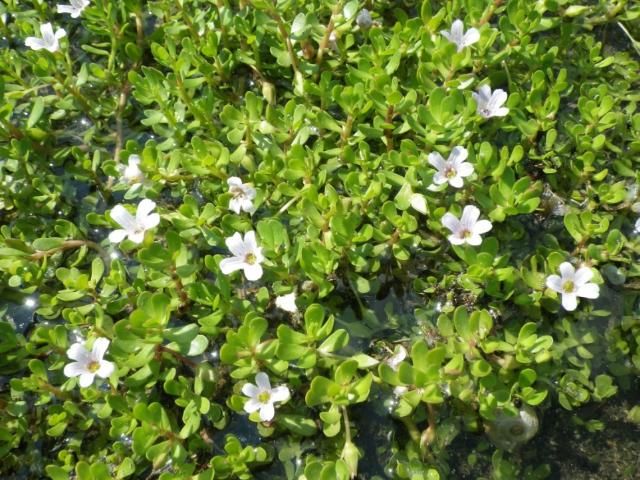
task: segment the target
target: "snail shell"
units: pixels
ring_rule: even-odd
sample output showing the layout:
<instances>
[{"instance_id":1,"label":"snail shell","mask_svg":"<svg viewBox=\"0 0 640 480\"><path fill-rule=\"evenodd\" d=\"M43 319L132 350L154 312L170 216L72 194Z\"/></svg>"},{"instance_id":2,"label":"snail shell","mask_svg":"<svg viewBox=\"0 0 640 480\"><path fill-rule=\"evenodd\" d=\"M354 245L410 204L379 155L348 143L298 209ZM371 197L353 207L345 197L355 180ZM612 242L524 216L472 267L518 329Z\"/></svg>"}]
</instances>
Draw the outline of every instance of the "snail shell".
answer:
<instances>
[{"instance_id":1,"label":"snail shell","mask_svg":"<svg viewBox=\"0 0 640 480\"><path fill-rule=\"evenodd\" d=\"M485 424L485 430L487 435L495 446L506 451L511 451L524 444L536 435L539 427L539 422L534 409L527 405L523 405L515 416L511 411L501 410L498 411L494 420L490 421Z\"/></svg>"}]
</instances>

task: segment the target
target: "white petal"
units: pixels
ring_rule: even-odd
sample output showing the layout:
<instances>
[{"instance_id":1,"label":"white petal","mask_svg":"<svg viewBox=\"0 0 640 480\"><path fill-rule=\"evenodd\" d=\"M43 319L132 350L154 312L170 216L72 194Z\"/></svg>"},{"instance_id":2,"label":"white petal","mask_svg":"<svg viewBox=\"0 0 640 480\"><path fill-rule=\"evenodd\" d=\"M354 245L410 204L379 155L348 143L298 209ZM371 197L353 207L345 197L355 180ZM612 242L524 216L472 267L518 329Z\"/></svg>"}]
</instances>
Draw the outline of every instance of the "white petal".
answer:
<instances>
[{"instance_id":1,"label":"white petal","mask_svg":"<svg viewBox=\"0 0 640 480\"><path fill-rule=\"evenodd\" d=\"M457 169L457 174L461 177L466 177L470 175L474 172L474 168L472 164L467 162L463 162L458 165L456 171Z\"/></svg>"},{"instance_id":2,"label":"white petal","mask_svg":"<svg viewBox=\"0 0 640 480\"><path fill-rule=\"evenodd\" d=\"M66 31L63 29L58 29L55 33L54 35L56 40L58 40L66 36Z\"/></svg>"},{"instance_id":3,"label":"white petal","mask_svg":"<svg viewBox=\"0 0 640 480\"><path fill-rule=\"evenodd\" d=\"M103 378L107 378L111 376L115 370L115 366L112 362L104 360L100 362L100 366L96 373L99 377Z\"/></svg>"},{"instance_id":4,"label":"white petal","mask_svg":"<svg viewBox=\"0 0 640 480\"><path fill-rule=\"evenodd\" d=\"M576 294L577 296L591 299L595 299L599 297L599 293L600 293L598 284L593 283L587 283L577 288Z\"/></svg>"},{"instance_id":5,"label":"white petal","mask_svg":"<svg viewBox=\"0 0 640 480\"><path fill-rule=\"evenodd\" d=\"M453 232L458 232L460 228L460 222L457 217L451 213L447 212L443 216L441 220L441 224Z\"/></svg>"},{"instance_id":6,"label":"white petal","mask_svg":"<svg viewBox=\"0 0 640 480\"><path fill-rule=\"evenodd\" d=\"M428 162L433 166L439 171L443 170L445 165L445 161L443 157L437 152L433 152L429 154L428 158Z\"/></svg>"},{"instance_id":7,"label":"white petal","mask_svg":"<svg viewBox=\"0 0 640 480\"><path fill-rule=\"evenodd\" d=\"M70 5L57 5L57 12L60 13L66 13L73 14L76 10L75 8Z\"/></svg>"},{"instance_id":8,"label":"white petal","mask_svg":"<svg viewBox=\"0 0 640 480\"><path fill-rule=\"evenodd\" d=\"M473 230L474 226L478 220L480 213L479 209L473 205L468 205L464 207L460 222L465 229Z\"/></svg>"},{"instance_id":9,"label":"white petal","mask_svg":"<svg viewBox=\"0 0 640 480\"><path fill-rule=\"evenodd\" d=\"M247 199L251 200L255 199L257 191L253 188L247 185L245 185L245 195L247 198Z\"/></svg>"},{"instance_id":10,"label":"white petal","mask_svg":"<svg viewBox=\"0 0 640 480\"><path fill-rule=\"evenodd\" d=\"M80 374L80 378L79 382L80 386L84 388L88 387L93 383L95 375L94 373L87 372Z\"/></svg>"},{"instance_id":11,"label":"white petal","mask_svg":"<svg viewBox=\"0 0 640 480\"><path fill-rule=\"evenodd\" d=\"M229 177L227 180L228 186L231 187L240 187L243 185L241 179L238 177L234 177Z\"/></svg>"},{"instance_id":12,"label":"white petal","mask_svg":"<svg viewBox=\"0 0 640 480\"><path fill-rule=\"evenodd\" d=\"M149 199L144 199L137 205L136 216L136 220L139 225L143 225L144 220L149 216L152 210L156 207L156 203Z\"/></svg>"},{"instance_id":13,"label":"white petal","mask_svg":"<svg viewBox=\"0 0 640 480\"><path fill-rule=\"evenodd\" d=\"M449 162L457 169L459 165L467 159L468 153L467 149L461 146L455 146L452 150L448 158L448 162Z\"/></svg>"},{"instance_id":14,"label":"white petal","mask_svg":"<svg viewBox=\"0 0 640 480\"><path fill-rule=\"evenodd\" d=\"M262 277L263 273L263 267L257 262L253 264L244 264L244 273L247 280L252 281L256 281Z\"/></svg>"},{"instance_id":15,"label":"white petal","mask_svg":"<svg viewBox=\"0 0 640 480\"><path fill-rule=\"evenodd\" d=\"M562 278L558 275L553 274L553 275L548 276L546 280L546 286L551 289L559 293L563 293L562 282Z\"/></svg>"},{"instance_id":16,"label":"white petal","mask_svg":"<svg viewBox=\"0 0 640 480\"><path fill-rule=\"evenodd\" d=\"M64 368L63 372L65 376L70 378L78 376L83 374L87 372L85 364L78 362L74 362L67 364Z\"/></svg>"},{"instance_id":17,"label":"white petal","mask_svg":"<svg viewBox=\"0 0 640 480\"><path fill-rule=\"evenodd\" d=\"M451 28L451 32L452 40L454 43L459 44L462 40L464 28L464 24L463 23L460 19L456 19L452 24Z\"/></svg>"},{"instance_id":18,"label":"white petal","mask_svg":"<svg viewBox=\"0 0 640 480\"><path fill-rule=\"evenodd\" d=\"M243 409L248 413L252 413L256 411L261 408L263 404L256 399L252 398L249 398L245 403Z\"/></svg>"},{"instance_id":19,"label":"white petal","mask_svg":"<svg viewBox=\"0 0 640 480\"><path fill-rule=\"evenodd\" d=\"M136 244L140 244L144 241L145 231L143 230L137 230L133 232L129 232L128 235L129 240Z\"/></svg>"},{"instance_id":20,"label":"white petal","mask_svg":"<svg viewBox=\"0 0 640 480\"><path fill-rule=\"evenodd\" d=\"M256 247L252 252L256 259L256 262L260 263L264 261L264 256L262 252L262 248L260 247Z\"/></svg>"},{"instance_id":21,"label":"white petal","mask_svg":"<svg viewBox=\"0 0 640 480\"><path fill-rule=\"evenodd\" d=\"M271 421L275 415L275 411L274 407L272 403L268 403L262 405L259 413L261 421L265 422L267 421Z\"/></svg>"},{"instance_id":22,"label":"white petal","mask_svg":"<svg viewBox=\"0 0 640 480\"><path fill-rule=\"evenodd\" d=\"M492 228L492 224L490 221L486 220L481 220L477 222L476 222L473 228L473 233L476 234L483 234L491 230Z\"/></svg>"},{"instance_id":23,"label":"white petal","mask_svg":"<svg viewBox=\"0 0 640 480\"><path fill-rule=\"evenodd\" d=\"M262 391L269 391L271 390L271 386L269 378L267 374L263 372L258 372L256 375L255 379L257 387Z\"/></svg>"},{"instance_id":24,"label":"white petal","mask_svg":"<svg viewBox=\"0 0 640 480\"><path fill-rule=\"evenodd\" d=\"M285 386L279 386L272 389L271 393L271 397L270 397L272 402L283 402L287 401L290 397L290 393L289 389Z\"/></svg>"},{"instance_id":25,"label":"white petal","mask_svg":"<svg viewBox=\"0 0 640 480\"><path fill-rule=\"evenodd\" d=\"M492 111L495 111L505 103L508 97L508 95L504 90L500 89L496 89L493 93L487 107Z\"/></svg>"},{"instance_id":26,"label":"white petal","mask_svg":"<svg viewBox=\"0 0 640 480\"><path fill-rule=\"evenodd\" d=\"M567 262L563 262L559 267L561 277L562 277L563 282L570 281L574 281L575 275L575 269L571 263Z\"/></svg>"},{"instance_id":27,"label":"white petal","mask_svg":"<svg viewBox=\"0 0 640 480\"><path fill-rule=\"evenodd\" d=\"M246 263L242 257L230 257L222 260L219 265L220 269L223 274L228 275L238 270L245 268Z\"/></svg>"},{"instance_id":28,"label":"white petal","mask_svg":"<svg viewBox=\"0 0 640 480\"><path fill-rule=\"evenodd\" d=\"M247 250L245 246L244 242L240 233L236 232L233 236L226 238L225 241L227 247L231 253L235 256L244 258L245 253Z\"/></svg>"},{"instance_id":29,"label":"white petal","mask_svg":"<svg viewBox=\"0 0 640 480\"><path fill-rule=\"evenodd\" d=\"M140 225L144 230L148 230L153 228L157 226L159 224L160 220L160 216L158 213L154 213L149 215L143 219L140 220Z\"/></svg>"},{"instance_id":30,"label":"white petal","mask_svg":"<svg viewBox=\"0 0 640 480\"><path fill-rule=\"evenodd\" d=\"M127 231L123 229L119 229L112 231L109 235L109 241L112 243L120 243L127 235Z\"/></svg>"},{"instance_id":31,"label":"white petal","mask_svg":"<svg viewBox=\"0 0 640 480\"><path fill-rule=\"evenodd\" d=\"M448 178L441 172L436 172L433 177L433 183L437 185L441 185L448 182Z\"/></svg>"},{"instance_id":32,"label":"white petal","mask_svg":"<svg viewBox=\"0 0 640 480\"><path fill-rule=\"evenodd\" d=\"M492 111L492 115L491 116L501 117L506 116L509 112L509 108L503 107L497 109Z\"/></svg>"},{"instance_id":33,"label":"white petal","mask_svg":"<svg viewBox=\"0 0 640 480\"><path fill-rule=\"evenodd\" d=\"M566 311L573 311L576 309L577 305L577 296L574 294L563 293L562 296L562 305Z\"/></svg>"},{"instance_id":34,"label":"white petal","mask_svg":"<svg viewBox=\"0 0 640 480\"><path fill-rule=\"evenodd\" d=\"M250 383L245 383L242 387L241 392L246 396L252 398L256 398L260 392L260 391L257 386Z\"/></svg>"},{"instance_id":35,"label":"white petal","mask_svg":"<svg viewBox=\"0 0 640 480\"><path fill-rule=\"evenodd\" d=\"M253 252L257 249L257 243L254 231L250 231L245 233L244 238L244 244L248 251Z\"/></svg>"},{"instance_id":36,"label":"white petal","mask_svg":"<svg viewBox=\"0 0 640 480\"><path fill-rule=\"evenodd\" d=\"M490 86L485 84L485 85L480 86L478 93L480 97L480 98L484 103L488 103L490 101L492 94L491 88Z\"/></svg>"},{"instance_id":37,"label":"white petal","mask_svg":"<svg viewBox=\"0 0 640 480\"><path fill-rule=\"evenodd\" d=\"M137 225L134 217L127 211L123 205L118 204L111 209L110 214L111 218L116 222L124 229L128 231L134 231L137 227Z\"/></svg>"},{"instance_id":38,"label":"white petal","mask_svg":"<svg viewBox=\"0 0 640 480\"><path fill-rule=\"evenodd\" d=\"M298 308L295 302L296 298L295 291L283 296L278 296L275 301L276 307L288 312L293 313L297 312Z\"/></svg>"},{"instance_id":39,"label":"white petal","mask_svg":"<svg viewBox=\"0 0 640 480\"><path fill-rule=\"evenodd\" d=\"M47 22L48 23L41 24L40 27L40 31L43 38L44 41L48 38L46 37L55 38L52 25L51 23Z\"/></svg>"},{"instance_id":40,"label":"white petal","mask_svg":"<svg viewBox=\"0 0 640 480\"><path fill-rule=\"evenodd\" d=\"M74 343L67 351L66 353L69 358L81 362L88 362L89 357L89 353L85 347L84 343Z\"/></svg>"},{"instance_id":41,"label":"white petal","mask_svg":"<svg viewBox=\"0 0 640 480\"><path fill-rule=\"evenodd\" d=\"M481 245L482 241L482 237L478 234L476 233L472 233L471 235L465 238L467 244L474 246L476 246Z\"/></svg>"},{"instance_id":42,"label":"white petal","mask_svg":"<svg viewBox=\"0 0 640 480\"><path fill-rule=\"evenodd\" d=\"M101 362L111 342L106 338L97 338L93 344L92 353L92 357L94 361Z\"/></svg>"},{"instance_id":43,"label":"white petal","mask_svg":"<svg viewBox=\"0 0 640 480\"><path fill-rule=\"evenodd\" d=\"M580 267L575 273L574 280L574 284L578 287L589 282L593 277L593 272L591 268L585 267Z\"/></svg>"},{"instance_id":44,"label":"white petal","mask_svg":"<svg viewBox=\"0 0 640 480\"><path fill-rule=\"evenodd\" d=\"M231 198L229 201L229 210L230 210L239 215L242 207L242 202L240 198Z\"/></svg>"},{"instance_id":45,"label":"white petal","mask_svg":"<svg viewBox=\"0 0 640 480\"><path fill-rule=\"evenodd\" d=\"M463 238L457 235L453 234L448 236L448 240L449 240L451 244L456 245L461 245L465 243L466 243L466 239Z\"/></svg>"},{"instance_id":46,"label":"white petal","mask_svg":"<svg viewBox=\"0 0 640 480\"><path fill-rule=\"evenodd\" d=\"M480 33L477 29L472 27L464 34L462 42L464 46L469 46L477 42L480 38Z\"/></svg>"},{"instance_id":47,"label":"white petal","mask_svg":"<svg viewBox=\"0 0 640 480\"><path fill-rule=\"evenodd\" d=\"M45 48L45 45L42 39L35 37L27 37L25 41L25 46L37 51L38 50Z\"/></svg>"},{"instance_id":48,"label":"white petal","mask_svg":"<svg viewBox=\"0 0 640 480\"><path fill-rule=\"evenodd\" d=\"M243 198L245 199L240 199L240 203L241 207L242 210L248 213L252 213L255 209L252 200L249 198Z\"/></svg>"},{"instance_id":49,"label":"white petal","mask_svg":"<svg viewBox=\"0 0 640 480\"><path fill-rule=\"evenodd\" d=\"M458 175L451 177L447 180L451 186L455 188L462 188L464 184L462 177Z\"/></svg>"}]
</instances>

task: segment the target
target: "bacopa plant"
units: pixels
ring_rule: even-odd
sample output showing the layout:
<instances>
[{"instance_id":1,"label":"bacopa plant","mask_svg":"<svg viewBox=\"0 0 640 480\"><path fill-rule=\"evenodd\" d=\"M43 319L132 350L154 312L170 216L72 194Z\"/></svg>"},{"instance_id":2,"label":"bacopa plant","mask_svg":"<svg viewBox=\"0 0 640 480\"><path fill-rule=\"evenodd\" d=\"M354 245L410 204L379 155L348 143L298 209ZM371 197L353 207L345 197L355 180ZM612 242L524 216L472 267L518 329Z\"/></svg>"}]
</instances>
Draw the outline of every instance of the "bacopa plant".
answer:
<instances>
[{"instance_id":1,"label":"bacopa plant","mask_svg":"<svg viewBox=\"0 0 640 480\"><path fill-rule=\"evenodd\" d=\"M608 427L585 408L638 392L640 365L639 267L640 4L623 0L570 1L480 0L443 1L281 0L15 2L0 4L0 477L14 479L275 479L302 480L487 478L540 479L555 476L541 437L564 415L586 434ZM629 421L637 420L639 406L626 403Z\"/></svg>"}]
</instances>

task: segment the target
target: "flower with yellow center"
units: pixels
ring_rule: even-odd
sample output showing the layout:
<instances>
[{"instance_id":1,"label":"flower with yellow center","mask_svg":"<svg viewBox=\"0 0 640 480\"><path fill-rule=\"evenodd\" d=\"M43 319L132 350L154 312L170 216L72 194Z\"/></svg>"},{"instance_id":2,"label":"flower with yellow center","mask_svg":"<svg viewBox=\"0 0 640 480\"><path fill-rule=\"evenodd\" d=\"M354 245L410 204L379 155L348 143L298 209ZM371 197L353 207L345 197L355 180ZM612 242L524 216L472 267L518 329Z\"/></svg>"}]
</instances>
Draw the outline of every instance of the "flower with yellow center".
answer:
<instances>
[{"instance_id":1,"label":"flower with yellow center","mask_svg":"<svg viewBox=\"0 0 640 480\"><path fill-rule=\"evenodd\" d=\"M448 237L449 241L454 245L468 244L474 246L479 246L482 242L481 234L485 233L491 230L492 226L491 222L487 220L479 220L480 212L478 208L472 205L468 205L464 207L462 215L460 219L451 213L446 213L441 220L442 225L449 229L452 233Z\"/></svg>"},{"instance_id":2,"label":"flower with yellow center","mask_svg":"<svg viewBox=\"0 0 640 480\"><path fill-rule=\"evenodd\" d=\"M428 155L428 162L438 170L433 177L433 184L428 189L435 190L439 186L447 183L455 188L461 188L464 183L463 178L471 175L474 171L473 165L465 161L468 156L468 152L463 146L455 146L446 161L438 152L433 152Z\"/></svg>"},{"instance_id":3,"label":"flower with yellow center","mask_svg":"<svg viewBox=\"0 0 640 480\"><path fill-rule=\"evenodd\" d=\"M587 267L582 267L576 270L570 262L563 262L559 267L560 275L551 275L547 278L546 283L547 287L556 292L560 293L562 297L562 305L566 311L574 311L577 307L579 297L594 299L599 297L599 286L589 281L593 278L593 271Z\"/></svg>"},{"instance_id":4,"label":"flower with yellow center","mask_svg":"<svg viewBox=\"0 0 640 480\"><path fill-rule=\"evenodd\" d=\"M239 177L230 177L227 181L229 188L229 192L232 197L229 202L229 209L238 214L242 211L250 213L254 213L255 209L253 202L256 196L256 190L248 184L243 183Z\"/></svg>"},{"instance_id":5,"label":"flower with yellow center","mask_svg":"<svg viewBox=\"0 0 640 480\"><path fill-rule=\"evenodd\" d=\"M113 374L115 367L113 363L103 359L111 341L105 338L98 338L94 341L91 351L87 348L84 342L79 342L72 345L67 351L67 356L74 361L66 365L64 369L64 375L70 378L79 377L79 385L84 388L90 386L93 382L96 375L101 378L107 378Z\"/></svg>"},{"instance_id":6,"label":"flower with yellow center","mask_svg":"<svg viewBox=\"0 0 640 480\"><path fill-rule=\"evenodd\" d=\"M255 376L256 385L247 382L242 388L242 393L250 398L245 402L244 409L247 413L259 412L260 421L265 422L271 421L275 414L274 402L286 402L290 397L289 389L285 386L280 386L272 388L267 374L260 372Z\"/></svg>"},{"instance_id":7,"label":"flower with yellow center","mask_svg":"<svg viewBox=\"0 0 640 480\"><path fill-rule=\"evenodd\" d=\"M231 237L226 238L225 243L234 256L223 259L220 263L220 268L223 274L228 275L237 270L243 270L247 280L254 281L260 279L263 273L261 264L264 260L262 250L257 244L254 230L250 231L245 234L243 239L240 233L236 233Z\"/></svg>"}]
</instances>

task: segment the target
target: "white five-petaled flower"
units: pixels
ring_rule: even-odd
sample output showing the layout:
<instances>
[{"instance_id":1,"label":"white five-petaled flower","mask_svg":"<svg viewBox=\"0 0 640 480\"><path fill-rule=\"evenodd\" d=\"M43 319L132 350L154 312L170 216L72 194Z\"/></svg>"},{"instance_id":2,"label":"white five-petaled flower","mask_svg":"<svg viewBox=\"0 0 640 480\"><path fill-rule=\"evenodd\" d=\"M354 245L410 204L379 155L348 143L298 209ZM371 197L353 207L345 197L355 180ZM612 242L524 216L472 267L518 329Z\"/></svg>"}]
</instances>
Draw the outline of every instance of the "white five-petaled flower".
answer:
<instances>
[{"instance_id":1,"label":"white five-petaled flower","mask_svg":"<svg viewBox=\"0 0 640 480\"><path fill-rule=\"evenodd\" d=\"M51 23L46 23L39 26L42 38L34 37L27 37L24 44L34 50L46 49L50 52L56 52L59 48L59 39L66 35L66 31L63 29L58 29L54 34Z\"/></svg>"},{"instance_id":2,"label":"white five-petaled flower","mask_svg":"<svg viewBox=\"0 0 640 480\"><path fill-rule=\"evenodd\" d=\"M241 210L252 214L254 210L253 201L256 195L256 190L249 185L243 183L239 177L230 177L227 181L229 188L229 192L232 196L229 203L229 209L233 211L237 214L240 214Z\"/></svg>"},{"instance_id":3,"label":"white five-petaled flower","mask_svg":"<svg viewBox=\"0 0 640 480\"><path fill-rule=\"evenodd\" d=\"M386 363L395 371L397 371L401 362L407 357L407 350L401 345L397 345L392 356L386 359L385 363Z\"/></svg>"},{"instance_id":4,"label":"white five-petaled flower","mask_svg":"<svg viewBox=\"0 0 640 480\"><path fill-rule=\"evenodd\" d=\"M118 243L122 241L127 237L133 242L138 244L142 243L146 231L153 228L159 224L160 220L159 214L150 212L157 206L154 201L148 199L144 199L138 204L135 218L121 205L117 205L111 210L110 215L122 228L113 231L109 236L109 240L113 243Z\"/></svg>"},{"instance_id":5,"label":"white five-petaled flower","mask_svg":"<svg viewBox=\"0 0 640 480\"><path fill-rule=\"evenodd\" d=\"M485 233L491 230L492 226L491 222L487 220L479 220L480 212L478 208L472 205L468 205L464 207L460 220L451 213L447 213L441 218L442 225L449 229L453 233L448 236L448 240L454 245L461 245L465 243L474 246L479 246L482 242L481 234Z\"/></svg>"},{"instance_id":6,"label":"white five-petaled flower","mask_svg":"<svg viewBox=\"0 0 640 480\"><path fill-rule=\"evenodd\" d=\"M255 377L256 385L247 382L242 388L242 393L249 397L244 406L244 410L248 413L252 413L259 410L259 417L262 422L267 422L272 420L275 414L274 402L286 402L290 397L289 389L285 386L279 386L272 389L268 376L263 372L258 372Z\"/></svg>"},{"instance_id":7,"label":"white five-petaled flower","mask_svg":"<svg viewBox=\"0 0 640 480\"><path fill-rule=\"evenodd\" d=\"M290 313L298 313L298 308L295 302L296 298L296 292L291 292L291 293L284 295L276 297L275 302L275 306L281 309Z\"/></svg>"},{"instance_id":8,"label":"white five-petaled flower","mask_svg":"<svg viewBox=\"0 0 640 480\"><path fill-rule=\"evenodd\" d=\"M482 85L477 92L472 93L472 95L477 104L477 113L484 118L499 117L506 116L509 112L509 108L503 106L507 100L508 96L506 92L501 89L497 89L492 93L490 85Z\"/></svg>"},{"instance_id":9,"label":"white five-petaled flower","mask_svg":"<svg viewBox=\"0 0 640 480\"><path fill-rule=\"evenodd\" d=\"M593 271L587 267L582 267L576 270L570 262L564 262L559 266L560 275L553 274L547 277L546 286L562 295L562 305L566 311L572 311L576 309L578 301L576 297L582 297L592 299L598 298L599 294L599 286L589 281L593 278Z\"/></svg>"},{"instance_id":10,"label":"white five-petaled flower","mask_svg":"<svg viewBox=\"0 0 640 480\"><path fill-rule=\"evenodd\" d=\"M220 263L220 268L223 274L227 275L238 270L243 270L246 278L251 281L257 280L262 277L263 271L261 264L264 259L261 247L258 247L254 231L250 231L244 234L244 240L237 231L232 237L226 238L225 243L233 255L233 257L223 259Z\"/></svg>"},{"instance_id":11,"label":"white five-petaled flower","mask_svg":"<svg viewBox=\"0 0 640 480\"><path fill-rule=\"evenodd\" d=\"M90 4L90 0L70 0L70 5L60 5L62 4L57 5L57 9L58 13L69 13L72 18L78 18L81 14L84 9Z\"/></svg>"},{"instance_id":12,"label":"white five-petaled flower","mask_svg":"<svg viewBox=\"0 0 640 480\"><path fill-rule=\"evenodd\" d=\"M452 43L456 44L458 53L466 47L476 43L480 38L480 34L478 30L472 27L465 34L464 29L464 24L460 19L456 19L452 24L450 32L445 30L439 32Z\"/></svg>"},{"instance_id":13,"label":"white five-petaled flower","mask_svg":"<svg viewBox=\"0 0 640 480\"><path fill-rule=\"evenodd\" d=\"M434 174L433 181L435 186L444 184L448 182L452 187L461 188L464 182L463 178L472 174L474 170L472 163L466 162L468 151L463 146L455 146L451 152L447 160L446 160L437 152L430 153L428 159L429 163L437 169L437 173Z\"/></svg>"},{"instance_id":14,"label":"white five-petaled flower","mask_svg":"<svg viewBox=\"0 0 640 480\"><path fill-rule=\"evenodd\" d=\"M84 342L74 343L66 352L68 357L75 361L66 365L64 369L64 375L70 378L80 376L79 383L81 387L87 387L92 384L96 375L102 378L108 378L114 371L114 363L104 360L104 356L109 346L110 342L107 338L98 338L94 341L92 350L87 349Z\"/></svg>"},{"instance_id":15,"label":"white five-petaled flower","mask_svg":"<svg viewBox=\"0 0 640 480\"><path fill-rule=\"evenodd\" d=\"M141 183L144 179L144 174L139 167L141 160L139 156L135 154L129 155L127 166L120 165L120 169L122 173L122 177L125 182L131 184L137 184Z\"/></svg>"}]
</instances>

